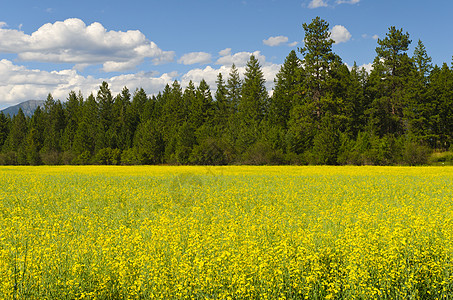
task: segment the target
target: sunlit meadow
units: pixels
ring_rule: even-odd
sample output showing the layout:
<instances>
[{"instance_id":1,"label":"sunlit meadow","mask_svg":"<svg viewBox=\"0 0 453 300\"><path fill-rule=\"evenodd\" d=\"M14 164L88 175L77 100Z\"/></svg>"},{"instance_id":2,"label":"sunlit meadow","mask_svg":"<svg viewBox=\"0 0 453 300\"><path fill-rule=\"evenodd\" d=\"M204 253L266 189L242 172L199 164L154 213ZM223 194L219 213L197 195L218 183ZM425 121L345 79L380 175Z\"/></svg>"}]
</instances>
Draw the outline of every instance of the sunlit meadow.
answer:
<instances>
[{"instance_id":1,"label":"sunlit meadow","mask_svg":"<svg viewBox=\"0 0 453 300\"><path fill-rule=\"evenodd\" d=\"M274 167L116 167L86 166L82 167L0 167L0 298L9 299L319 299L453 299L453 167Z\"/></svg>"}]
</instances>

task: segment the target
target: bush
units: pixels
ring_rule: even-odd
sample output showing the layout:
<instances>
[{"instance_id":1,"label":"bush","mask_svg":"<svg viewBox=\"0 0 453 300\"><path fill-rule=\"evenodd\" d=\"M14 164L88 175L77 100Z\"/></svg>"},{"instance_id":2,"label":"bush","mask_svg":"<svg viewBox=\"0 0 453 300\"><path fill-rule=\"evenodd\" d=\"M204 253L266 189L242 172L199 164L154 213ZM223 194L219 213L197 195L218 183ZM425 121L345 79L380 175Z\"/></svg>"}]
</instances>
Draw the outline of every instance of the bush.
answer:
<instances>
[{"instance_id":1,"label":"bush","mask_svg":"<svg viewBox=\"0 0 453 300\"><path fill-rule=\"evenodd\" d=\"M199 145L195 146L191 154L190 158L190 162L194 164L201 165L223 165L227 164L227 158L224 150L221 143L217 139L209 138L205 140Z\"/></svg>"},{"instance_id":2,"label":"bush","mask_svg":"<svg viewBox=\"0 0 453 300\"><path fill-rule=\"evenodd\" d=\"M124 165L138 165L142 163L138 157L137 152L135 148L131 148L124 150L121 155L121 164Z\"/></svg>"},{"instance_id":3,"label":"bush","mask_svg":"<svg viewBox=\"0 0 453 300\"><path fill-rule=\"evenodd\" d=\"M99 150L94 159L95 164L110 165L118 165L120 161L121 154L121 150L117 149L112 149L108 147L109 148L104 148L100 150Z\"/></svg>"},{"instance_id":4,"label":"bush","mask_svg":"<svg viewBox=\"0 0 453 300\"><path fill-rule=\"evenodd\" d=\"M61 154L57 151L49 151L40 154L41 158L41 161L46 165L57 165L61 164Z\"/></svg>"},{"instance_id":5,"label":"bush","mask_svg":"<svg viewBox=\"0 0 453 300\"><path fill-rule=\"evenodd\" d=\"M243 163L253 165L276 165L285 164L285 158L283 153L280 149L278 150L273 149L267 142L259 141L254 144L247 150L243 156Z\"/></svg>"},{"instance_id":6,"label":"bush","mask_svg":"<svg viewBox=\"0 0 453 300\"><path fill-rule=\"evenodd\" d=\"M86 165L90 163L91 155L92 154L88 151L85 151L83 152L73 159L72 163L78 165Z\"/></svg>"},{"instance_id":7,"label":"bush","mask_svg":"<svg viewBox=\"0 0 453 300\"><path fill-rule=\"evenodd\" d=\"M64 165L69 165L73 164L76 157L76 155L71 151L64 151L61 157L61 163Z\"/></svg>"},{"instance_id":8,"label":"bush","mask_svg":"<svg viewBox=\"0 0 453 300\"><path fill-rule=\"evenodd\" d=\"M12 151L10 151L6 153L0 153L0 165L16 165L17 163L17 156L16 152Z\"/></svg>"},{"instance_id":9,"label":"bush","mask_svg":"<svg viewBox=\"0 0 453 300\"><path fill-rule=\"evenodd\" d=\"M426 165L428 162L431 151L431 149L423 145L420 145L414 142L408 142L404 144L404 146L402 154L402 163L408 165L414 166L415 165Z\"/></svg>"},{"instance_id":10,"label":"bush","mask_svg":"<svg viewBox=\"0 0 453 300\"><path fill-rule=\"evenodd\" d=\"M435 165L453 165L453 153L452 151L448 151L446 152L436 152L432 153L428 160L429 163Z\"/></svg>"}]
</instances>

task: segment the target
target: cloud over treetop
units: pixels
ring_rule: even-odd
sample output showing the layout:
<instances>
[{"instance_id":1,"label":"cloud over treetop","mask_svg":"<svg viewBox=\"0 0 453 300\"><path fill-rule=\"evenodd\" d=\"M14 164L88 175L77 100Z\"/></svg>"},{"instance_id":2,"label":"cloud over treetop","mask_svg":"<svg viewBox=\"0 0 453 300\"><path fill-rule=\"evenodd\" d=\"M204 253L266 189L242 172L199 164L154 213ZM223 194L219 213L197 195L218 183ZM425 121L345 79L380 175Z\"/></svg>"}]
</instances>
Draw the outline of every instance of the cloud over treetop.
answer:
<instances>
[{"instance_id":1,"label":"cloud over treetop","mask_svg":"<svg viewBox=\"0 0 453 300\"><path fill-rule=\"evenodd\" d=\"M87 26L81 19L72 18L61 21L45 24L29 35L19 30L0 28L0 52L17 54L20 60L59 63L92 64L104 64L104 71L118 71L133 68L146 58L150 58L154 64L159 64L174 61L174 51L163 51L153 42L149 40L139 30L117 31L108 31L102 24L95 22Z\"/></svg>"}]
</instances>

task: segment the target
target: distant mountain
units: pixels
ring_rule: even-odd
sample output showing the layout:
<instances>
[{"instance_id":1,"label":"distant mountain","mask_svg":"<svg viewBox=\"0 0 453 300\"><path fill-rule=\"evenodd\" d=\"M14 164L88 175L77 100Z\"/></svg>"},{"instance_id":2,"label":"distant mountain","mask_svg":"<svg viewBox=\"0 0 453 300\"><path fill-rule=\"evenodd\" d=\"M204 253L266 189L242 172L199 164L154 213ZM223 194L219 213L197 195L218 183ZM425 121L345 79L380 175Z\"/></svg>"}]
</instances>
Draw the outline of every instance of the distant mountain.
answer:
<instances>
[{"instance_id":1,"label":"distant mountain","mask_svg":"<svg viewBox=\"0 0 453 300\"><path fill-rule=\"evenodd\" d=\"M13 106L11 106L5 109L1 110L5 115L9 114L11 117L17 114L19 110L21 107L23 111L26 116L32 116L37 107L39 106L43 107L45 101L41 100L29 100L24 102L23 102Z\"/></svg>"}]
</instances>

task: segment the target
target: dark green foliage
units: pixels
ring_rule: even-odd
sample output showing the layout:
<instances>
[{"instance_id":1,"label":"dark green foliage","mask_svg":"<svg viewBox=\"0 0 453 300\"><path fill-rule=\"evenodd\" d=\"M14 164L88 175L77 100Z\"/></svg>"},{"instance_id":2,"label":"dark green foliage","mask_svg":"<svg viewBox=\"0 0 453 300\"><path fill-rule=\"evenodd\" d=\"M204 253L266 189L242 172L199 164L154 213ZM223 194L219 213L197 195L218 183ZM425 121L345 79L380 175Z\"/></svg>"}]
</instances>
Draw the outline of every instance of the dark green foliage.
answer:
<instances>
[{"instance_id":1,"label":"dark green foliage","mask_svg":"<svg viewBox=\"0 0 453 300\"><path fill-rule=\"evenodd\" d=\"M132 96L127 86L115 97L106 82L102 82L96 95L92 94L85 98L71 90L64 104L49 95L43 105L29 118L21 111L12 118L0 112L0 164L122 164L126 165L147 164L188 164L211 165L238 164L295 164L414 165L451 163L451 156L437 153L453 149L453 71L447 64L433 66L424 44L419 40L412 58L407 53L410 43L409 34L391 26L385 38L378 40L373 68L370 74L355 65L350 70L332 50L333 41L330 37L329 24L318 17L302 25L305 32L304 47L299 50L300 59L295 50L289 53L275 79L275 87L271 97L266 89L264 75L259 61L252 55L247 63L243 79L233 63L227 79L218 74L214 98L206 81L190 82L183 88L177 80L156 95L148 96L143 88L137 88Z\"/></svg>"},{"instance_id":2,"label":"dark green foliage","mask_svg":"<svg viewBox=\"0 0 453 300\"><path fill-rule=\"evenodd\" d=\"M279 72L275 81L275 87L273 95L270 100L268 116L269 126L273 127L277 126L283 129L287 129L287 125L292 107L300 102L302 85L302 75L303 71L301 62L293 49L287 57Z\"/></svg>"},{"instance_id":3,"label":"dark green foliage","mask_svg":"<svg viewBox=\"0 0 453 300\"><path fill-rule=\"evenodd\" d=\"M238 149L242 152L256 142L260 136L261 128L263 119L268 108L268 94L265 87L265 81L261 67L257 59L252 54L248 62L247 62L244 82L241 89L241 97L238 105L238 109L236 121L239 126L237 141Z\"/></svg>"},{"instance_id":4,"label":"dark green foliage","mask_svg":"<svg viewBox=\"0 0 453 300\"><path fill-rule=\"evenodd\" d=\"M9 132L9 122L10 120L2 113L4 112L0 112L0 152L8 136Z\"/></svg>"}]
</instances>

